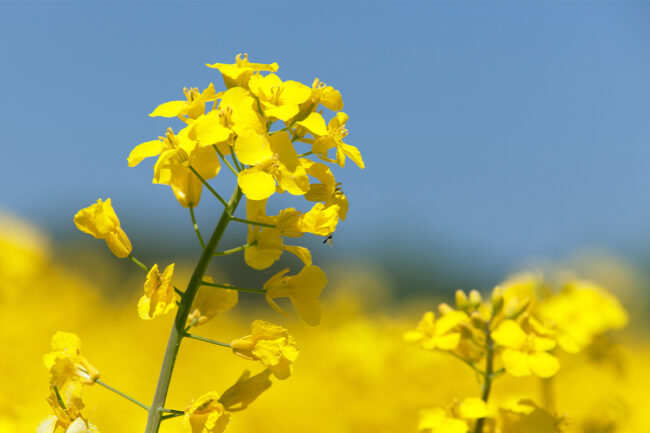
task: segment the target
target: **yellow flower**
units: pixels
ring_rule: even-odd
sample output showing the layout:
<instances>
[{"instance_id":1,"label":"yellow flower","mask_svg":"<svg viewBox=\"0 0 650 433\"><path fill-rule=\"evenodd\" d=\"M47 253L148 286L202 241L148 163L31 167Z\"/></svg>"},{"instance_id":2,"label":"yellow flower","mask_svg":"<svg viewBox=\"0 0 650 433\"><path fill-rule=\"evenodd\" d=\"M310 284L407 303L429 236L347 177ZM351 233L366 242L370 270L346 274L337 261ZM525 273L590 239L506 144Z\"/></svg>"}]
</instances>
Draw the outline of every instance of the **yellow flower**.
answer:
<instances>
[{"instance_id":1,"label":"yellow flower","mask_svg":"<svg viewBox=\"0 0 650 433\"><path fill-rule=\"evenodd\" d=\"M226 390L221 396L220 401L223 405L226 411L230 412L243 410L249 406L258 396L272 385L269 378L271 371L266 369L252 377L251 378L249 370L245 370L235 384Z\"/></svg>"},{"instance_id":2,"label":"yellow flower","mask_svg":"<svg viewBox=\"0 0 650 433\"><path fill-rule=\"evenodd\" d=\"M79 337L72 333L57 331L51 339L51 352L47 354L43 357L44 366L51 372L51 383L59 388L63 388L68 381L78 378L84 383L89 385L94 383L100 376L99 371L89 363L87 359L81 355L81 341Z\"/></svg>"},{"instance_id":3,"label":"yellow flower","mask_svg":"<svg viewBox=\"0 0 650 433\"><path fill-rule=\"evenodd\" d=\"M288 316L288 314L278 306L274 299L281 297L289 297L294 307L299 313L303 320L308 324L314 326L320 322L321 310L318 298L327 282L325 274L320 268L314 265L306 266L295 276L288 276L284 275L290 270L288 268L278 273L266 282L263 287L266 292L266 300L274 309L284 316Z\"/></svg>"},{"instance_id":4,"label":"yellow flower","mask_svg":"<svg viewBox=\"0 0 650 433\"><path fill-rule=\"evenodd\" d=\"M211 82L210 85L200 94L197 88L184 88L183 91L186 97L186 101L169 101L158 106L149 116L152 117L174 117L178 116L186 120L186 118L195 119L204 114L206 102L215 101L217 97L214 86Z\"/></svg>"},{"instance_id":5,"label":"yellow flower","mask_svg":"<svg viewBox=\"0 0 650 433\"><path fill-rule=\"evenodd\" d=\"M459 403L456 403L446 410L441 408L428 409L421 412L418 426L418 430L430 433L466 433L470 430L470 425L474 420L488 416L488 409L486 403L482 400L478 398L468 398Z\"/></svg>"},{"instance_id":6,"label":"yellow flower","mask_svg":"<svg viewBox=\"0 0 650 433\"><path fill-rule=\"evenodd\" d=\"M110 197L105 202L100 199L94 204L86 208L80 210L74 217L74 223L78 229L98 239L104 239L112 253L120 258L125 258L132 252L132 245L125 232L121 229L119 220L112 207Z\"/></svg>"},{"instance_id":7,"label":"yellow flower","mask_svg":"<svg viewBox=\"0 0 650 433\"><path fill-rule=\"evenodd\" d=\"M311 210L300 216L298 224L301 232L306 233L310 233L322 236L327 236L335 231L339 220L340 208L338 205L332 205L328 207L322 203L318 203L313 206Z\"/></svg>"},{"instance_id":8,"label":"yellow flower","mask_svg":"<svg viewBox=\"0 0 650 433\"><path fill-rule=\"evenodd\" d=\"M333 111L339 111L343 109L343 101L340 92L335 89L331 86L329 86L322 82L317 78L315 78L312 85L312 101L317 104L318 103Z\"/></svg>"},{"instance_id":9,"label":"yellow flower","mask_svg":"<svg viewBox=\"0 0 650 433\"><path fill-rule=\"evenodd\" d=\"M192 402L185 411L184 419L186 424L191 428L192 433L220 433L224 431L230 419L230 415L225 411L224 407L219 401L220 395L213 391L201 396Z\"/></svg>"},{"instance_id":10,"label":"yellow flower","mask_svg":"<svg viewBox=\"0 0 650 433\"><path fill-rule=\"evenodd\" d=\"M170 127L167 131L165 137L161 137L157 140L142 143L134 148L128 158L128 166L134 167L147 157L159 156L154 168L154 177L153 182L170 185L179 203L184 207L195 206L199 204L203 185L199 178L195 175L189 167L191 166L206 180L214 177L220 172L220 164L219 157L211 146L199 146L197 142L190 138L191 125L182 130L176 135Z\"/></svg>"},{"instance_id":11,"label":"yellow flower","mask_svg":"<svg viewBox=\"0 0 650 433\"><path fill-rule=\"evenodd\" d=\"M267 71L274 72L278 70L278 63L266 64L252 63L248 61L248 55L244 53L244 59L241 58L241 54L237 54L235 64L224 64L220 63L208 64L205 65L211 68L217 69L223 74L224 83L227 88L230 88L238 86L248 88L248 81L253 74L258 71Z\"/></svg>"},{"instance_id":12,"label":"yellow flower","mask_svg":"<svg viewBox=\"0 0 650 433\"><path fill-rule=\"evenodd\" d=\"M544 378L553 376L559 370L559 362L557 358L547 352L556 346L556 342L550 338L540 337L532 333L527 334L518 323L512 320L504 320L492 333L492 337L497 344L504 348L501 357L505 370L510 374L517 377L530 375L531 373Z\"/></svg>"},{"instance_id":13,"label":"yellow flower","mask_svg":"<svg viewBox=\"0 0 650 433\"><path fill-rule=\"evenodd\" d=\"M314 162L305 158L301 158L301 163L306 170L307 174L314 177L320 181L320 183L310 183L308 192L304 195L306 200L320 202L324 202L324 209L334 205L338 206L338 212L340 220L345 220L349 206L347 198L340 189L340 184L336 183L336 179L328 166L324 164Z\"/></svg>"},{"instance_id":14,"label":"yellow flower","mask_svg":"<svg viewBox=\"0 0 650 433\"><path fill-rule=\"evenodd\" d=\"M312 151L322 159L329 162L337 162L341 167L345 167L345 161L347 155L357 165L362 169L365 167L362 157L358 149L354 146L344 143L343 139L347 136L348 132L345 125L349 118L347 114L339 111L335 117L331 119L328 125L328 133L327 135L316 138L312 147ZM327 155L328 151L333 148L336 148L336 161L329 159ZM310 130L313 134L317 134L317 132Z\"/></svg>"},{"instance_id":15,"label":"yellow flower","mask_svg":"<svg viewBox=\"0 0 650 433\"><path fill-rule=\"evenodd\" d=\"M254 245L244 250L244 256L246 264L256 270L266 269L279 259L284 251L290 252L300 259L306 265L312 265L312 260L311 253L307 248L299 246L285 245L281 236L280 231L274 228L261 227L257 226L249 226L248 231L248 243L254 243Z\"/></svg>"},{"instance_id":16,"label":"yellow flower","mask_svg":"<svg viewBox=\"0 0 650 433\"><path fill-rule=\"evenodd\" d=\"M267 216L266 209L267 199L261 200L253 200L247 199L247 220L275 225L282 236L289 237L300 237L304 234L300 229L300 218L303 213L292 208L282 209L279 214L275 216Z\"/></svg>"},{"instance_id":17,"label":"yellow flower","mask_svg":"<svg viewBox=\"0 0 650 433\"><path fill-rule=\"evenodd\" d=\"M308 87L299 82L290 80L284 82L276 75L272 73L264 77L258 74L251 77L248 83L251 92L258 98L263 112L266 117L276 118L287 122L298 114L300 110L300 105L309 99L312 94L312 90Z\"/></svg>"},{"instance_id":18,"label":"yellow flower","mask_svg":"<svg viewBox=\"0 0 650 433\"><path fill-rule=\"evenodd\" d=\"M521 432L532 433L554 433L564 431L561 427L565 420L555 416L549 412L541 408L530 399L520 399L516 401L507 402L500 407L499 414L500 431L504 433L517 433Z\"/></svg>"},{"instance_id":19,"label":"yellow flower","mask_svg":"<svg viewBox=\"0 0 650 433\"><path fill-rule=\"evenodd\" d=\"M62 388L59 388L52 385L47 400L55 415L49 416L38 425L37 429L37 433L54 433L59 427L63 429L65 433L99 433L97 427L90 423L82 416L81 411L84 405L81 399L81 383L77 381L72 381Z\"/></svg>"},{"instance_id":20,"label":"yellow flower","mask_svg":"<svg viewBox=\"0 0 650 433\"><path fill-rule=\"evenodd\" d=\"M299 159L287 132L282 131L275 134L270 137L268 149L264 143L265 138L254 133L255 137L239 136L234 150L241 163L255 165L242 171L238 174L238 183L246 197L251 200L264 200L276 192L276 181L278 193L286 191L293 195L303 195L309 190L309 181L306 172Z\"/></svg>"},{"instance_id":21,"label":"yellow flower","mask_svg":"<svg viewBox=\"0 0 650 433\"><path fill-rule=\"evenodd\" d=\"M404 334L404 339L408 341L419 342L422 348L429 350L453 350L459 345L461 338L461 333L458 327L460 323L469 321L469 317L464 312L458 311L450 311L436 321L434 312L426 312L421 320L418 324L415 330L409 331Z\"/></svg>"},{"instance_id":22,"label":"yellow flower","mask_svg":"<svg viewBox=\"0 0 650 433\"><path fill-rule=\"evenodd\" d=\"M238 291L236 290L219 288L210 286L201 286L198 291L193 303L191 312L188 316L186 327L193 323L193 326L202 325L206 323L219 313L227 311L234 307L238 302ZM208 282L213 282L211 277L205 276L203 279Z\"/></svg>"},{"instance_id":23,"label":"yellow flower","mask_svg":"<svg viewBox=\"0 0 650 433\"><path fill-rule=\"evenodd\" d=\"M285 328L260 320L255 320L251 326L251 335L246 336L232 341L231 346L234 353L246 359L253 360L259 360L277 379L287 379L292 373L293 364L298 357L299 351L294 339Z\"/></svg>"},{"instance_id":24,"label":"yellow flower","mask_svg":"<svg viewBox=\"0 0 650 433\"><path fill-rule=\"evenodd\" d=\"M157 264L154 264L148 273L144 286L144 294L140 299L138 303L138 314L141 319L145 320L149 320L169 312L177 308L177 302L180 301L180 296L176 293L172 281L175 264L173 263L166 267L162 275L159 272Z\"/></svg>"}]
</instances>

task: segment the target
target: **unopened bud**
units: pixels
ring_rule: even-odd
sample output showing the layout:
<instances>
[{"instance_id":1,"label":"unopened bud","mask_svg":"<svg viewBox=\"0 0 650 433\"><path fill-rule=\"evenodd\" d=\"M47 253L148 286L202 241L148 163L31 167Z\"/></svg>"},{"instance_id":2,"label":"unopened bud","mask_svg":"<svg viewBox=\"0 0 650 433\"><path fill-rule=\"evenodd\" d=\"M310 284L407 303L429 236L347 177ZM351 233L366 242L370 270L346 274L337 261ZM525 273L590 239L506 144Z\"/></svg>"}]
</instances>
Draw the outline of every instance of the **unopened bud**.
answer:
<instances>
[{"instance_id":1,"label":"unopened bud","mask_svg":"<svg viewBox=\"0 0 650 433\"><path fill-rule=\"evenodd\" d=\"M521 301L517 304L513 304L511 308L509 309L511 313L506 315L510 319L515 319L521 315L528 307L529 306L531 301L530 298L524 299L526 300Z\"/></svg>"},{"instance_id":2,"label":"unopened bud","mask_svg":"<svg viewBox=\"0 0 650 433\"><path fill-rule=\"evenodd\" d=\"M474 309L479 307L482 301L482 298L480 292L476 290L471 290L469 294L469 306Z\"/></svg>"},{"instance_id":3,"label":"unopened bud","mask_svg":"<svg viewBox=\"0 0 650 433\"><path fill-rule=\"evenodd\" d=\"M455 297L456 305L458 309L463 310L467 309L469 302L467 297L463 290L457 290L455 293Z\"/></svg>"},{"instance_id":4,"label":"unopened bud","mask_svg":"<svg viewBox=\"0 0 650 433\"><path fill-rule=\"evenodd\" d=\"M483 328L485 324L485 320L484 319L478 311L474 311L473 313L472 311L470 318L472 322L473 325L477 328Z\"/></svg>"},{"instance_id":5,"label":"unopened bud","mask_svg":"<svg viewBox=\"0 0 650 433\"><path fill-rule=\"evenodd\" d=\"M492 314L495 315L499 313L503 307L504 302L503 295L503 291L500 286L496 286L493 291L492 294Z\"/></svg>"},{"instance_id":6,"label":"unopened bud","mask_svg":"<svg viewBox=\"0 0 650 433\"><path fill-rule=\"evenodd\" d=\"M454 311L454 310L451 306L446 303L441 303L440 305L439 303L438 309L441 315L445 315L449 313Z\"/></svg>"}]
</instances>

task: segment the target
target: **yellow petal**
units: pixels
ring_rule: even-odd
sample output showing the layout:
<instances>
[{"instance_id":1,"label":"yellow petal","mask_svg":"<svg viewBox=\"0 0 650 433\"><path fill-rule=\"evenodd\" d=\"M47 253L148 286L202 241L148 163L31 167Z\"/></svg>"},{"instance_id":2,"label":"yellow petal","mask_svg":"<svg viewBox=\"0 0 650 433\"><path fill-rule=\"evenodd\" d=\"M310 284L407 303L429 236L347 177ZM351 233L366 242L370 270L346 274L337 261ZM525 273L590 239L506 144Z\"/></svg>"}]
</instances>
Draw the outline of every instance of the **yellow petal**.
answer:
<instances>
[{"instance_id":1,"label":"yellow petal","mask_svg":"<svg viewBox=\"0 0 650 433\"><path fill-rule=\"evenodd\" d=\"M325 121L320 113L311 113L307 118L297 123L297 124L305 128L315 137L328 135L328 130Z\"/></svg>"},{"instance_id":2,"label":"yellow petal","mask_svg":"<svg viewBox=\"0 0 650 433\"><path fill-rule=\"evenodd\" d=\"M250 168L242 171L238 175L238 184L248 199L255 200L263 200L271 196L275 191L275 180L272 175L254 168Z\"/></svg>"},{"instance_id":3,"label":"yellow petal","mask_svg":"<svg viewBox=\"0 0 650 433\"><path fill-rule=\"evenodd\" d=\"M560 367L558 359L546 352L540 352L529 355L528 360L528 364L533 373L538 376L543 378L547 378L552 376L556 374Z\"/></svg>"},{"instance_id":4,"label":"yellow petal","mask_svg":"<svg viewBox=\"0 0 650 433\"><path fill-rule=\"evenodd\" d=\"M461 417L467 419L477 419L486 417L488 414L488 408L486 403L480 398L472 397L464 400L459 406L458 412Z\"/></svg>"},{"instance_id":5,"label":"yellow petal","mask_svg":"<svg viewBox=\"0 0 650 433\"><path fill-rule=\"evenodd\" d=\"M152 117L176 117L187 105L187 101L169 101L158 106L154 110L149 116Z\"/></svg>"},{"instance_id":6,"label":"yellow petal","mask_svg":"<svg viewBox=\"0 0 650 433\"><path fill-rule=\"evenodd\" d=\"M343 143L340 143L340 151L352 160L358 166L364 170L365 166L360 153L358 149L354 146ZM338 156L339 151L336 155ZM341 166L345 165L343 163Z\"/></svg>"},{"instance_id":7,"label":"yellow petal","mask_svg":"<svg viewBox=\"0 0 650 433\"><path fill-rule=\"evenodd\" d=\"M149 157L155 156L160 154L164 148L164 143L160 140L154 140L142 143L135 147L130 153L127 159L128 165L129 167L133 167L139 164L143 160Z\"/></svg>"},{"instance_id":8,"label":"yellow petal","mask_svg":"<svg viewBox=\"0 0 650 433\"><path fill-rule=\"evenodd\" d=\"M527 335L515 321L511 320L504 320L492 334L493 339L498 344L505 347L517 349L523 347L527 339Z\"/></svg>"},{"instance_id":9,"label":"yellow petal","mask_svg":"<svg viewBox=\"0 0 650 433\"><path fill-rule=\"evenodd\" d=\"M273 156L268 138L265 134L261 134L251 129L247 129L239 134L235 142L234 147L235 154L237 158L241 163L249 165L255 165L267 160Z\"/></svg>"},{"instance_id":10,"label":"yellow petal","mask_svg":"<svg viewBox=\"0 0 650 433\"><path fill-rule=\"evenodd\" d=\"M531 373L528 362L528 355L522 352L516 350L510 349L504 349L502 355L502 359L506 372L516 377L521 377L530 375Z\"/></svg>"}]
</instances>

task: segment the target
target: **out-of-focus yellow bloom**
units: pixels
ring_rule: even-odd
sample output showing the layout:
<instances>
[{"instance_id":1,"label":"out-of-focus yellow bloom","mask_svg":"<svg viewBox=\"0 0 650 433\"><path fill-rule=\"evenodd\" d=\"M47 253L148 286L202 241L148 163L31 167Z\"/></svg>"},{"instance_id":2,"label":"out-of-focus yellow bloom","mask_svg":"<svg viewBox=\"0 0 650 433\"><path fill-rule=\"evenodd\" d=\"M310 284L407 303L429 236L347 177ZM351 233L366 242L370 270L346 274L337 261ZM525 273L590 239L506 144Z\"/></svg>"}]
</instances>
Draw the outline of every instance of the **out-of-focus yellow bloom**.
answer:
<instances>
[{"instance_id":1,"label":"out-of-focus yellow bloom","mask_svg":"<svg viewBox=\"0 0 650 433\"><path fill-rule=\"evenodd\" d=\"M67 382L78 378L84 383L89 385L94 383L100 376L99 371L92 365L88 361L85 357L81 355L81 341L79 337L72 333L58 331L53 336L51 342L51 352L43 356L43 360L45 367L51 372L51 383L61 390Z\"/></svg>"},{"instance_id":2,"label":"out-of-focus yellow bloom","mask_svg":"<svg viewBox=\"0 0 650 433\"><path fill-rule=\"evenodd\" d=\"M149 320L167 313L177 308L177 302L180 301L180 297L175 291L172 281L175 264L173 263L166 267L162 275L159 272L157 264L154 264L148 273L144 285L144 294L140 299L138 303L138 314L141 319L145 320Z\"/></svg>"},{"instance_id":3,"label":"out-of-focus yellow bloom","mask_svg":"<svg viewBox=\"0 0 650 433\"><path fill-rule=\"evenodd\" d=\"M415 330L407 331L404 335L404 340L415 342L419 342L422 348L429 350L439 349L442 350L452 350L456 348L460 342L461 338L461 333L458 327L461 323L469 321L469 317L464 312L456 311L452 311L440 317L436 322L434 312L426 312L421 320L418 324Z\"/></svg>"},{"instance_id":4,"label":"out-of-focus yellow bloom","mask_svg":"<svg viewBox=\"0 0 650 433\"><path fill-rule=\"evenodd\" d=\"M247 198L253 200L264 200L276 192L276 181L278 193L286 191L293 195L304 195L309 189L309 180L305 170L300 161L287 132L283 131L274 134L270 137L268 153L260 149L264 149L254 140L246 141L242 145L238 139L235 149L236 155L243 164L254 164L252 168L245 169L238 174L238 183ZM242 152L245 148L246 155L242 160Z\"/></svg>"},{"instance_id":5,"label":"out-of-focus yellow bloom","mask_svg":"<svg viewBox=\"0 0 650 433\"><path fill-rule=\"evenodd\" d=\"M244 53L244 59L241 58L241 54L237 54L235 61L235 64L221 64L223 63L206 64L206 66L219 70L223 76L225 87L230 88L238 86L248 88L248 82L250 78L255 72L264 71L276 72L279 69L277 63L267 64L252 63L248 61L248 55Z\"/></svg>"},{"instance_id":6,"label":"out-of-focus yellow bloom","mask_svg":"<svg viewBox=\"0 0 650 433\"><path fill-rule=\"evenodd\" d=\"M83 232L87 233L98 239L104 239L112 253L120 258L125 258L132 252L132 245L125 232L121 229L119 220L115 212L112 207L110 197L104 201L100 199L94 204L86 208L80 210L74 217L74 222L77 228Z\"/></svg>"},{"instance_id":7,"label":"out-of-focus yellow bloom","mask_svg":"<svg viewBox=\"0 0 650 433\"><path fill-rule=\"evenodd\" d=\"M220 403L222 403L226 411L232 412L235 411L240 411L248 407L262 392L271 387L272 384L269 378L271 371L266 369L252 377L251 378L249 370L244 371L236 383L225 391L220 398Z\"/></svg>"},{"instance_id":8,"label":"out-of-focus yellow bloom","mask_svg":"<svg viewBox=\"0 0 650 433\"><path fill-rule=\"evenodd\" d=\"M311 253L307 248L299 246L285 245L281 236L281 232L274 228L254 226L249 226L248 233L248 243L254 245L244 250L244 257L247 264L254 269L261 270L270 267L273 263L279 259L284 251L290 252L300 259L306 265L312 265L312 260Z\"/></svg>"},{"instance_id":9,"label":"out-of-focus yellow bloom","mask_svg":"<svg viewBox=\"0 0 650 433\"><path fill-rule=\"evenodd\" d=\"M218 393L212 391L201 396L192 402L185 411L184 419L186 424L191 428L192 433L220 433L224 431L230 419L230 415L225 410L224 406L219 401L220 397Z\"/></svg>"},{"instance_id":10,"label":"out-of-focus yellow bloom","mask_svg":"<svg viewBox=\"0 0 650 433\"><path fill-rule=\"evenodd\" d=\"M550 338L540 337L532 333L527 334L515 320L505 320L492 332L492 337L496 343L504 348L501 357L506 372L517 377L530 375L531 373L544 378L553 376L559 369L559 360L547 352L556 346L556 342Z\"/></svg>"},{"instance_id":11,"label":"out-of-focus yellow bloom","mask_svg":"<svg viewBox=\"0 0 650 433\"><path fill-rule=\"evenodd\" d=\"M499 417L500 431L504 433L518 433L522 432L529 433L556 433L564 430L562 426L564 419L555 416L549 412L539 407L536 403L529 399L519 399L502 405L499 410Z\"/></svg>"},{"instance_id":12,"label":"out-of-focus yellow bloom","mask_svg":"<svg viewBox=\"0 0 650 433\"><path fill-rule=\"evenodd\" d=\"M303 233L300 228L300 218L302 213L292 208L282 209L278 215L274 216L270 216L266 214L266 207L267 199L261 200L251 200L249 199L246 206L247 210L247 218L252 221L260 222L275 225L282 236L289 237L301 237Z\"/></svg>"},{"instance_id":13,"label":"out-of-focus yellow bloom","mask_svg":"<svg viewBox=\"0 0 650 433\"><path fill-rule=\"evenodd\" d=\"M38 425L37 429L37 433L53 433L60 427L66 433L99 433L97 427L90 423L82 416L81 411L84 405L81 399L81 383L77 381L71 381L70 385L61 389L51 386L49 395L47 400L55 415L49 416Z\"/></svg>"},{"instance_id":14,"label":"out-of-focus yellow bloom","mask_svg":"<svg viewBox=\"0 0 650 433\"><path fill-rule=\"evenodd\" d=\"M285 328L262 320L255 320L251 326L251 334L241 338L232 341L231 346L234 353L246 359L253 360L259 360L277 379L286 379L291 375L294 363L298 356L299 350L297 345L294 339Z\"/></svg>"},{"instance_id":15,"label":"out-of-focus yellow bloom","mask_svg":"<svg viewBox=\"0 0 650 433\"><path fill-rule=\"evenodd\" d=\"M348 132L345 125L349 118L346 113L338 112L335 117L331 119L328 125L328 135L316 138L312 147L312 151L322 159L331 162L335 162L344 168L346 156L353 160L362 170L365 166L362 157L358 149L354 146L344 143L343 139L347 136ZM336 160L334 161L328 158L327 153L332 148L336 148ZM315 131L311 131L313 135Z\"/></svg>"},{"instance_id":16,"label":"out-of-focus yellow bloom","mask_svg":"<svg viewBox=\"0 0 650 433\"><path fill-rule=\"evenodd\" d=\"M478 398L468 398L454 405L446 410L441 408L428 409L421 412L418 427L419 430L429 433L468 433L472 422L477 419L486 417L488 414L488 408L485 402Z\"/></svg>"},{"instance_id":17,"label":"out-of-focus yellow bloom","mask_svg":"<svg viewBox=\"0 0 650 433\"><path fill-rule=\"evenodd\" d=\"M201 286L198 291L193 303L191 312L188 316L187 325L196 326L205 324L219 313L227 311L234 307L238 302L238 290L220 288L209 286ZM203 280L211 283L214 280L208 276L204 276Z\"/></svg>"},{"instance_id":18,"label":"out-of-focus yellow bloom","mask_svg":"<svg viewBox=\"0 0 650 433\"><path fill-rule=\"evenodd\" d=\"M168 117L185 116L190 119L195 119L204 114L206 102L215 101L217 97L214 86L211 82L210 85L200 94L197 88L183 88L186 99L185 101L169 101L158 106L149 116L152 117Z\"/></svg>"},{"instance_id":19,"label":"out-of-focus yellow bloom","mask_svg":"<svg viewBox=\"0 0 650 433\"><path fill-rule=\"evenodd\" d=\"M312 90L303 84L296 81L289 80L284 82L275 74L271 73L264 77L258 74L251 77L248 83L250 90L258 99L265 116L282 120L286 122L296 116L300 110L299 106L310 98L312 94Z\"/></svg>"},{"instance_id":20,"label":"out-of-focus yellow bloom","mask_svg":"<svg viewBox=\"0 0 650 433\"><path fill-rule=\"evenodd\" d=\"M153 182L163 184L170 185L179 203L184 207L197 206L200 200L202 189L202 181L191 171L190 166L196 170L205 180L215 177L220 172L220 164L219 157L211 146L199 146L197 142L189 137L191 126L187 126L176 135L170 127L167 131L165 137L161 137L157 140L142 143L133 149L128 158L129 167L135 166L146 158L160 155L154 167L154 175Z\"/></svg>"},{"instance_id":21,"label":"out-of-focus yellow bloom","mask_svg":"<svg viewBox=\"0 0 650 433\"><path fill-rule=\"evenodd\" d=\"M289 297L294 307L306 323L313 326L318 325L320 321L321 309L318 297L327 283L327 279L324 272L318 267L314 265L306 266L295 276L288 276L284 275L290 270L288 268L281 271L275 275L264 284L263 288L266 292L266 300L276 311L285 316L289 315L277 305L274 299L281 297Z\"/></svg>"},{"instance_id":22,"label":"out-of-focus yellow bloom","mask_svg":"<svg viewBox=\"0 0 650 433\"><path fill-rule=\"evenodd\" d=\"M620 329L626 326L628 319L627 314L617 299L608 293L601 287L589 281L574 280L568 283L559 294L550 297L542 302L539 307L541 317L551 322L556 333L555 337L559 346L564 350L570 353L575 353L589 345L594 338L612 329Z\"/></svg>"}]
</instances>

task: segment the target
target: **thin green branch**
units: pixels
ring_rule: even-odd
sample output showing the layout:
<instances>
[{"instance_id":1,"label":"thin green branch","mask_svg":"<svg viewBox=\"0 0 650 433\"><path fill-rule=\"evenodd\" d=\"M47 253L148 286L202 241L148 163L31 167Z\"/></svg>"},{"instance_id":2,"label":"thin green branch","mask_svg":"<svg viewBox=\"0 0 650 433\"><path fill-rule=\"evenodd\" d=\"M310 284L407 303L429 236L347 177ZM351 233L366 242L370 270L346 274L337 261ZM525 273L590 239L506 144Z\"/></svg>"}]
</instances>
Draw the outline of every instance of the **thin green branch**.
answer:
<instances>
[{"instance_id":1,"label":"thin green branch","mask_svg":"<svg viewBox=\"0 0 650 433\"><path fill-rule=\"evenodd\" d=\"M194 209L195 208L191 205L190 204L189 209L189 210L194 229L197 235L200 244L203 250L204 248L205 250L205 243L200 232L195 216Z\"/></svg>"},{"instance_id":2,"label":"thin green branch","mask_svg":"<svg viewBox=\"0 0 650 433\"><path fill-rule=\"evenodd\" d=\"M450 351L451 352L446 352L463 362L470 367L478 374L481 376L485 376L485 372L483 371L479 368L472 362L455 353Z\"/></svg>"},{"instance_id":3,"label":"thin green branch","mask_svg":"<svg viewBox=\"0 0 650 433\"><path fill-rule=\"evenodd\" d=\"M233 173L236 177L238 174L238 170L235 169L225 157L223 154L216 145L212 144L213 147L219 156L227 166Z\"/></svg>"},{"instance_id":4,"label":"thin green branch","mask_svg":"<svg viewBox=\"0 0 650 433\"><path fill-rule=\"evenodd\" d=\"M145 271L145 272L149 272L149 268L133 256L130 254L126 257L129 259L139 267Z\"/></svg>"},{"instance_id":5,"label":"thin green branch","mask_svg":"<svg viewBox=\"0 0 650 433\"><path fill-rule=\"evenodd\" d=\"M251 225L259 226L263 227L276 228L276 225L265 223L252 221L232 216L229 218L234 221Z\"/></svg>"},{"instance_id":6,"label":"thin green branch","mask_svg":"<svg viewBox=\"0 0 650 433\"><path fill-rule=\"evenodd\" d=\"M172 413L164 415L161 416L160 419L162 421L169 419L170 419L185 415L184 414L184 412L180 413Z\"/></svg>"},{"instance_id":7,"label":"thin green branch","mask_svg":"<svg viewBox=\"0 0 650 433\"><path fill-rule=\"evenodd\" d=\"M225 206L229 205L228 204L212 187L196 170L193 166L190 165L189 168L197 177L210 192Z\"/></svg>"},{"instance_id":8,"label":"thin green branch","mask_svg":"<svg viewBox=\"0 0 650 433\"><path fill-rule=\"evenodd\" d=\"M313 150L308 152L302 153L303 154L298 154L298 157L303 157L308 156L314 154Z\"/></svg>"},{"instance_id":9,"label":"thin green branch","mask_svg":"<svg viewBox=\"0 0 650 433\"><path fill-rule=\"evenodd\" d=\"M203 337L192 334L186 333L185 334L186 337L209 343L220 346L225 347L231 347L230 344L221 342Z\"/></svg>"},{"instance_id":10,"label":"thin green branch","mask_svg":"<svg viewBox=\"0 0 650 433\"><path fill-rule=\"evenodd\" d=\"M96 379L95 382L96 383L113 392L128 400L144 409L148 411L150 410L150 407L127 395L105 383L98 379Z\"/></svg>"},{"instance_id":11,"label":"thin green branch","mask_svg":"<svg viewBox=\"0 0 650 433\"><path fill-rule=\"evenodd\" d=\"M266 291L262 289L254 289L246 288L235 286L225 284L221 284L213 283L205 281L201 281L201 285L219 288L235 290L242 292L251 293L257 293L262 294L266 293Z\"/></svg>"},{"instance_id":12,"label":"thin green branch","mask_svg":"<svg viewBox=\"0 0 650 433\"><path fill-rule=\"evenodd\" d=\"M253 241L244 245L234 248L227 250L212 253L214 254L212 255L219 256L223 256L233 254L256 245L257 245L257 241Z\"/></svg>"}]
</instances>

